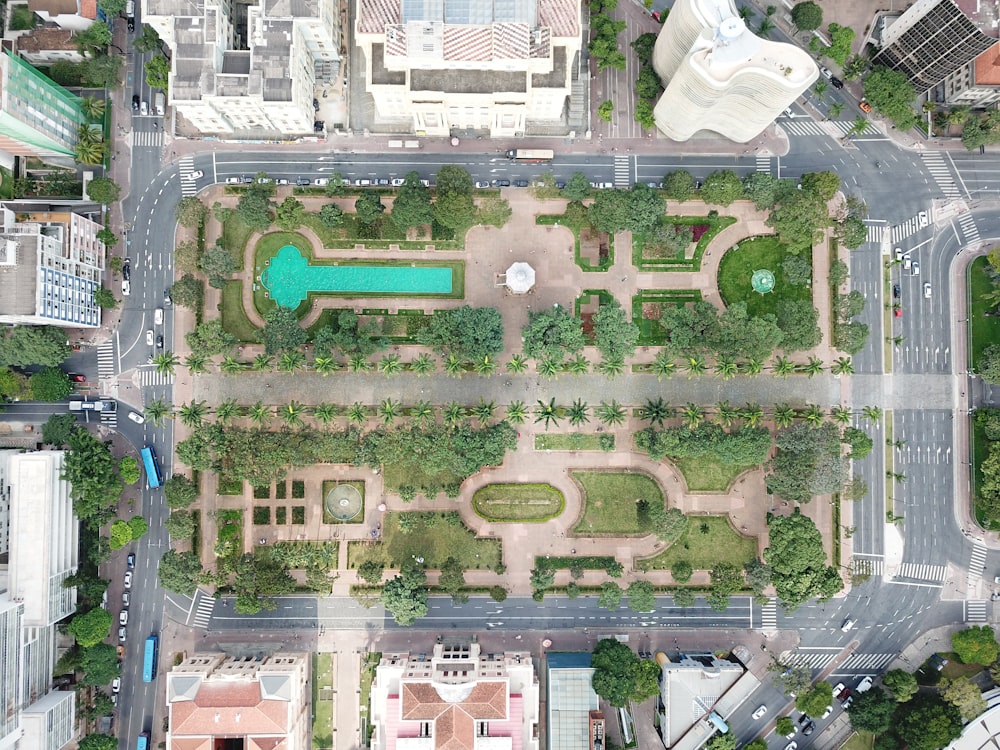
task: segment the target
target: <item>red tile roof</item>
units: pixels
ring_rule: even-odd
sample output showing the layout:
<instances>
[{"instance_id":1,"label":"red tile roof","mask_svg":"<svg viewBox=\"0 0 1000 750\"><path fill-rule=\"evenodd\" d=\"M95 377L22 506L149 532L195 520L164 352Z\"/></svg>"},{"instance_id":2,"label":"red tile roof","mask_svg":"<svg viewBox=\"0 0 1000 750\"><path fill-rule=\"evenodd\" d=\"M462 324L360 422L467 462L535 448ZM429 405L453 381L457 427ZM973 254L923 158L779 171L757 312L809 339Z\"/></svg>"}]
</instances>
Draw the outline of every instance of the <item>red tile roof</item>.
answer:
<instances>
[{"instance_id":1,"label":"red tile roof","mask_svg":"<svg viewBox=\"0 0 1000 750\"><path fill-rule=\"evenodd\" d=\"M976 85L993 86L1000 85L1000 42L981 54L975 59L974 66L974 81Z\"/></svg>"},{"instance_id":2,"label":"red tile roof","mask_svg":"<svg viewBox=\"0 0 1000 750\"><path fill-rule=\"evenodd\" d=\"M419 682L401 682L401 697L400 718L405 721L434 721L435 750L472 750L475 744L475 724L477 720L506 720L508 713L508 684L504 682L477 682L465 699L456 702L443 699L431 683Z\"/></svg>"},{"instance_id":3,"label":"red tile roof","mask_svg":"<svg viewBox=\"0 0 1000 750\"><path fill-rule=\"evenodd\" d=\"M93 20L97 20L97 13L98 7L97 0L80 0L79 4L80 6L79 13L82 17Z\"/></svg>"},{"instance_id":4,"label":"red tile roof","mask_svg":"<svg viewBox=\"0 0 1000 750\"><path fill-rule=\"evenodd\" d=\"M289 713L290 705L286 700L262 700L259 681L240 682L205 682L201 684L193 701L175 701L171 703L171 733L174 738L193 735L273 735L284 736L289 729L290 718Z\"/></svg>"}]
</instances>

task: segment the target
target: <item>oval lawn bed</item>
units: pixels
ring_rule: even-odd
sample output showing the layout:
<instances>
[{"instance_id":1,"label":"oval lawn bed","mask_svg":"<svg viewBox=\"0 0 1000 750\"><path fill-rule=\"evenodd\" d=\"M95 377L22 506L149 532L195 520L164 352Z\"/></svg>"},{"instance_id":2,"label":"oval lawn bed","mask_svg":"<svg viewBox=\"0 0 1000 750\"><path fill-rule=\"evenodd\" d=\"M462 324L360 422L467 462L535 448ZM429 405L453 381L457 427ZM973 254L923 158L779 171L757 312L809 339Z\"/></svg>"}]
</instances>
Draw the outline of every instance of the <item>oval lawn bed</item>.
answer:
<instances>
[{"instance_id":1,"label":"oval lawn bed","mask_svg":"<svg viewBox=\"0 0 1000 750\"><path fill-rule=\"evenodd\" d=\"M540 522L549 520L561 514L565 505L564 495L551 485L542 483L524 484L490 484L479 489L474 495L471 506L480 517L493 522Z\"/></svg>"}]
</instances>

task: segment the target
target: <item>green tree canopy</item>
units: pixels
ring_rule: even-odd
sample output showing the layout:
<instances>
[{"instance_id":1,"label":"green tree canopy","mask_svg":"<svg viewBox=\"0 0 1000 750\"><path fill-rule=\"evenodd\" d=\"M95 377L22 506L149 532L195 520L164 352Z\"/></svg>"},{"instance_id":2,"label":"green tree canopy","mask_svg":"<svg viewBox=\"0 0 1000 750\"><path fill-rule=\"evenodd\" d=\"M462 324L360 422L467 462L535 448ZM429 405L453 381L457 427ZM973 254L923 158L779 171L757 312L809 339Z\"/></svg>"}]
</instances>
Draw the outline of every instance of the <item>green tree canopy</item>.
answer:
<instances>
[{"instance_id":1,"label":"green tree canopy","mask_svg":"<svg viewBox=\"0 0 1000 750\"><path fill-rule=\"evenodd\" d=\"M276 306L264 315L265 326L257 332L258 339L264 346L267 354L274 354L297 349L305 343L308 337L304 329L300 325L294 311L289 308L281 306Z\"/></svg>"},{"instance_id":2,"label":"green tree canopy","mask_svg":"<svg viewBox=\"0 0 1000 750\"><path fill-rule=\"evenodd\" d=\"M160 585L169 590L188 596L193 594L204 573L198 555L192 551L179 552L169 548L162 557L158 569L158 574Z\"/></svg>"},{"instance_id":3,"label":"green tree canopy","mask_svg":"<svg viewBox=\"0 0 1000 750\"><path fill-rule=\"evenodd\" d=\"M235 567L235 574L232 585L236 598L234 609L239 614L256 614L263 609L272 610L276 608L273 597L291 593L295 588L295 581L284 566L272 559L263 558L250 553L240 555Z\"/></svg>"},{"instance_id":4,"label":"green tree canopy","mask_svg":"<svg viewBox=\"0 0 1000 750\"><path fill-rule=\"evenodd\" d=\"M69 450L64 458L63 478L70 482L74 511L82 521L100 526L111 517L123 489L123 484L116 470L117 463L110 453L110 442L103 442L85 430L76 430L71 434L68 442Z\"/></svg>"},{"instance_id":5,"label":"green tree canopy","mask_svg":"<svg viewBox=\"0 0 1000 750\"><path fill-rule=\"evenodd\" d=\"M111 735L99 734L92 733L84 736L80 739L78 746L78 750L117 750L118 744L117 738Z\"/></svg>"},{"instance_id":6,"label":"green tree canopy","mask_svg":"<svg viewBox=\"0 0 1000 750\"><path fill-rule=\"evenodd\" d=\"M810 192L816 195L824 202L831 200L840 188L841 181L838 175L830 170L803 174L801 180L802 190Z\"/></svg>"},{"instance_id":7,"label":"green tree canopy","mask_svg":"<svg viewBox=\"0 0 1000 750\"><path fill-rule=\"evenodd\" d=\"M657 677L659 669L654 661L640 661L637 656L628 646L609 637L598 642L592 655L591 665L595 670L592 679L592 685L596 693L614 706L621 707L631 700L640 702L658 693Z\"/></svg>"},{"instance_id":8,"label":"green tree canopy","mask_svg":"<svg viewBox=\"0 0 1000 750\"><path fill-rule=\"evenodd\" d=\"M940 696L929 694L918 694L914 699L898 705L893 724L896 732L910 750L937 750L946 746L953 740L960 736L962 729L961 715L955 707L947 703Z\"/></svg>"},{"instance_id":9,"label":"green tree canopy","mask_svg":"<svg viewBox=\"0 0 1000 750\"><path fill-rule=\"evenodd\" d=\"M201 323L185 335L185 341L192 352L201 356L209 357L230 352L238 344L238 339L224 328L220 319L212 319Z\"/></svg>"},{"instance_id":10,"label":"green tree canopy","mask_svg":"<svg viewBox=\"0 0 1000 750\"><path fill-rule=\"evenodd\" d=\"M973 664L988 665L996 661L998 657L998 644L993 629L987 625L973 626L957 632L952 635L952 645L956 654L964 664Z\"/></svg>"},{"instance_id":11,"label":"green tree canopy","mask_svg":"<svg viewBox=\"0 0 1000 750\"><path fill-rule=\"evenodd\" d=\"M196 528L196 524L193 514L188 511L182 510L176 510L171 512L165 521L164 524L172 540L186 540L191 538Z\"/></svg>"},{"instance_id":12,"label":"green tree canopy","mask_svg":"<svg viewBox=\"0 0 1000 750\"><path fill-rule=\"evenodd\" d=\"M230 252L218 243L209 247L202 255L198 263L198 267L206 276L211 287L222 290L227 279L236 269L236 264Z\"/></svg>"},{"instance_id":13,"label":"green tree canopy","mask_svg":"<svg viewBox=\"0 0 1000 750\"><path fill-rule=\"evenodd\" d=\"M768 466L770 472L765 478L768 489L782 498L799 503L809 502L815 495L827 494L838 491L846 482L847 466L841 451L840 433L834 425L827 423L815 428L807 424L799 423L778 432L775 439L776 451Z\"/></svg>"},{"instance_id":14,"label":"green tree canopy","mask_svg":"<svg viewBox=\"0 0 1000 750\"><path fill-rule=\"evenodd\" d=\"M42 426L42 438L43 442L56 448L59 448L68 443L71 435L80 428L73 414L52 414Z\"/></svg>"},{"instance_id":15,"label":"green tree canopy","mask_svg":"<svg viewBox=\"0 0 1000 750\"><path fill-rule=\"evenodd\" d=\"M987 704L978 685L970 680L968 676L961 676L951 679L944 679L940 685L941 695L945 701L955 707L966 721L970 721L986 711Z\"/></svg>"},{"instance_id":16,"label":"green tree canopy","mask_svg":"<svg viewBox=\"0 0 1000 750\"><path fill-rule=\"evenodd\" d=\"M919 687L915 676L912 674L902 669L894 669L886 673L883 678L883 685L890 693L895 700L901 703L910 700L917 692Z\"/></svg>"},{"instance_id":17,"label":"green tree canopy","mask_svg":"<svg viewBox=\"0 0 1000 750\"><path fill-rule=\"evenodd\" d=\"M127 521L119 519L113 522L110 527L110 545L112 550L117 550L122 548L132 541L132 535L131 528Z\"/></svg>"},{"instance_id":18,"label":"green tree canopy","mask_svg":"<svg viewBox=\"0 0 1000 750\"><path fill-rule=\"evenodd\" d=\"M522 332L524 342L523 349L526 356L538 359L549 359L561 361L566 354L574 354L583 348L585 341L580 321L562 306L529 313L529 322Z\"/></svg>"},{"instance_id":19,"label":"green tree canopy","mask_svg":"<svg viewBox=\"0 0 1000 750\"><path fill-rule=\"evenodd\" d=\"M780 301L777 307L777 324L783 334L781 349L786 352L808 351L818 346L822 339L822 333L818 326L819 313L810 300L791 300L787 299Z\"/></svg>"},{"instance_id":20,"label":"green tree canopy","mask_svg":"<svg viewBox=\"0 0 1000 750\"><path fill-rule=\"evenodd\" d=\"M817 239L821 229L829 225L830 221L826 204L819 195L814 192L803 189L781 193L778 204L771 212L767 220L767 225L773 227L780 240L789 246L793 252L800 252L811 247Z\"/></svg>"},{"instance_id":21,"label":"green tree canopy","mask_svg":"<svg viewBox=\"0 0 1000 750\"><path fill-rule=\"evenodd\" d=\"M684 202L691 199L694 195L695 191L695 181L691 173L685 170L678 170L665 175L663 181L663 191L668 199L679 202Z\"/></svg>"},{"instance_id":22,"label":"green tree canopy","mask_svg":"<svg viewBox=\"0 0 1000 750\"><path fill-rule=\"evenodd\" d=\"M652 612L656 609L655 593L653 585L649 581L641 580L631 582L628 587L626 594L628 601L628 605L633 611L640 612Z\"/></svg>"},{"instance_id":23,"label":"green tree canopy","mask_svg":"<svg viewBox=\"0 0 1000 750\"><path fill-rule=\"evenodd\" d=\"M917 120L917 116L911 106L915 97L915 89L904 73L877 65L863 81L864 93L870 105L891 120L898 129L906 130L913 126Z\"/></svg>"},{"instance_id":24,"label":"green tree canopy","mask_svg":"<svg viewBox=\"0 0 1000 750\"><path fill-rule=\"evenodd\" d=\"M186 509L198 499L198 488L196 482L185 475L176 473L164 482L163 487L164 498L168 507L172 509Z\"/></svg>"},{"instance_id":25,"label":"green tree canopy","mask_svg":"<svg viewBox=\"0 0 1000 750\"><path fill-rule=\"evenodd\" d=\"M630 356L634 353L640 334L638 327L628 319L627 315L616 299L612 298L609 302L602 303L592 319L594 343L605 359L622 359Z\"/></svg>"},{"instance_id":26,"label":"green tree canopy","mask_svg":"<svg viewBox=\"0 0 1000 750\"><path fill-rule=\"evenodd\" d=\"M397 575L384 585L381 596L382 604L393 616L397 624L406 626L411 625L418 619L426 615L428 611L426 581L426 576L423 570L408 565Z\"/></svg>"},{"instance_id":27,"label":"green tree canopy","mask_svg":"<svg viewBox=\"0 0 1000 750\"><path fill-rule=\"evenodd\" d=\"M794 704L798 710L808 715L815 717L820 716L833 701L832 694L832 685L828 682L824 680L820 680L813 687L798 695Z\"/></svg>"},{"instance_id":28,"label":"green tree canopy","mask_svg":"<svg viewBox=\"0 0 1000 750\"><path fill-rule=\"evenodd\" d=\"M627 228L629 224L630 200L629 191L620 189L599 190L594 200L588 211L589 222L598 230L612 234L619 232Z\"/></svg>"},{"instance_id":29,"label":"green tree canopy","mask_svg":"<svg viewBox=\"0 0 1000 750\"><path fill-rule=\"evenodd\" d=\"M794 5L791 12L792 21L797 28L802 31L812 31L817 29L821 26L823 18L822 10L816 3L811 0L805 0Z\"/></svg>"},{"instance_id":30,"label":"green tree canopy","mask_svg":"<svg viewBox=\"0 0 1000 750\"><path fill-rule=\"evenodd\" d=\"M789 516L773 516L769 523L770 535L770 546L764 551L764 560L771 569L773 582L777 595L785 607L791 609L814 597L827 600L843 587L843 582L837 569L826 564L826 557L822 544L822 538L813 521L797 509Z\"/></svg>"},{"instance_id":31,"label":"green tree canopy","mask_svg":"<svg viewBox=\"0 0 1000 750\"><path fill-rule=\"evenodd\" d=\"M574 172L561 192L563 197L571 201L581 201L589 197L592 189L587 175L581 172Z\"/></svg>"},{"instance_id":32,"label":"green tree canopy","mask_svg":"<svg viewBox=\"0 0 1000 750\"><path fill-rule=\"evenodd\" d=\"M88 648L99 643L110 634L110 629L112 621L110 613L106 610L98 607L90 610L85 613L74 616L67 629L81 647Z\"/></svg>"},{"instance_id":33,"label":"green tree canopy","mask_svg":"<svg viewBox=\"0 0 1000 750\"><path fill-rule=\"evenodd\" d=\"M349 357L356 355L366 358L388 345L388 341L378 336L380 327L372 317L363 321L353 311L345 310L340 313L336 322L336 327L326 325L314 334L313 343L318 352L336 350Z\"/></svg>"},{"instance_id":34,"label":"green tree canopy","mask_svg":"<svg viewBox=\"0 0 1000 750\"><path fill-rule=\"evenodd\" d=\"M855 694L854 700L848 710L852 727L856 730L881 734L887 731L891 724L893 714L896 708L896 703L886 692L876 686L863 693Z\"/></svg>"},{"instance_id":35,"label":"green tree canopy","mask_svg":"<svg viewBox=\"0 0 1000 750\"><path fill-rule=\"evenodd\" d=\"M199 310L203 304L204 296L204 283L190 273L186 273L168 289L172 301L176 304L191 310Z\"/></svg>"},{"instance_id":36,"label":"green tree canopy","mask_svg":"<svg viewBox=\"0 0 1000 750\"><path fill-rule=\"evenodd\" d=\"M715 205L728 206L743 196L743 185L738 175L731 170L717 170L707 175L704 181L700 193L701 197L706 203Z\"/></svg>"},{"instance_id":37,"label":"green tree canopy","mask_svg":"<svg viewBox=\"0 0 1000 750\"><path fill-rule=\"evenodd\" d=\"M144 64L146 83L152 88L166 91L168 87L170 70L171 69L170 62L163 54L157 53Z\"/></svg>"},{"instance_id":38,"label":"green tree canopy","mask_svg":"<svg viewBox=\"0 0 1000 750\"><path fill-rule=\"evenodd\" d=\"M136 484L141 477L138 460L131 456L123 456L119 461L118 468L119 474L123 482L128 485Z\"/></svg>"},{"instance_id":39,"label":"green tree canopy","mask_svg":"<svg viewBox=\"0 0 1000 750\"><path fill-rule=\"evenodd\" d=\"M416 171L412 171L405 176L403 184L394 200L391 213L391 220L404 232L410 228L430 224L433 219L433 211L430 192L428 188L422 184L419 175Z\"/></svg>"},{"instance_id":40,"label":"green tree canopy","mask_svg":"<svg viewBox=\"0 0 1000 750\"><path fill-rule=\"evenodd\" d=\"M85 674L82 683L86 685L108 685L115 677L120 676L121 672L114 646L106 643L98 643L90 647L82 649L80 667Z\"/></svg>"},{"instance_id":41,"label":"green tree canopy","mask_svg":"<svg viewBox=\"0 0 1000 750\"><path fill-rule=\"evenodd\" d=\"M51 402L60 401L68 397L73 392L73 385L67 374L61 368L47 367L33 374L28 378L33 400Z\"/></svg>"},{"instance_id":42,"label":"green tree canopy","mask_svg":"<svg viewBox=\"0 0 1000 750\"><path fill-rule=\"evenodd\" d=\"M300 201L292 196L288 196L277 206L275 222L279 227L287 231L294 231L300 227L306 214L304 204Z\"/></svg>"},{"instance_id":43,"label":"green tree canopy","mask_svg":"<svg viewBox=\"0 0 1000 750\"><path fill-rule=\"evenodd\" d=\"M499 311L492 307L482 307L476 308L466 305L458 308L435 311L429 324L418 331L417 340L421 345L430 347L444 354L451 354L461 359L479 361L498 354L503 348L503 321Z\"/></svg>"},{"instance_id":44,"label":"green tree canopy","mask_svg":"<svg viewBox=\"0 0 1000 750\"><path fill-rule=\"evenodd\" d=\"M66 333L60 329L50 326L14 326L5 330L0 338L0 365L20 367L21 366L38 365L55 367L62 363L73 352L67 342Z\"/></svg>"},{"instance_id":45,"label":"green tree canopy","mask_svg":"<svg viewBox=\"0 0 1000 750\"><path fill-rule=\"evenodd\" d=\"M206 220L208 216L208 208L197 196L184 196L179 202L175 212L176 219L182 226L193 228L201 226ZM144 25L142 29L152 28Z\"/></svg>"},{"instance_id":46,"label":"green tree canopy","mask_svg":"<svg viewBox=\"0 0 1000 750\"><path fill-rule=\"evenodd\" d=\"M452 229L458 229L469 226L473 223L476 211L474 202L470 194L459 192L447 192L439 194L433 205L433 217L439 224Z\"/></svg>"},{"instance_id":47,"label":"green tree canopy","mask_svg":"<svg viewBox=\"0 0 1000 750\"><path fill-rule=\"evenodd\" d=\"M453 165L444 165L438 171L435 180L435 184L438 195L453 193L471 195L474 189L473 181L468 171L461 166Z\"/></svg>"}]
</instances>

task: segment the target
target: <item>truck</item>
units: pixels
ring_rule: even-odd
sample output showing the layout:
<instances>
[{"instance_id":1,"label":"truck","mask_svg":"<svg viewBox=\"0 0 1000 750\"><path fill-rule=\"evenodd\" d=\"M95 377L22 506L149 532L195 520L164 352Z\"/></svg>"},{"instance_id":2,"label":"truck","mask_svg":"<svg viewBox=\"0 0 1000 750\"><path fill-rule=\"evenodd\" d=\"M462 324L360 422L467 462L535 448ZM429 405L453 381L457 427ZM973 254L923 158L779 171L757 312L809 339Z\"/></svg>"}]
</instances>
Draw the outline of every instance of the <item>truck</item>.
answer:
<instances>
[{"instance_id":1,"label":"truck","mask_svg":"<svg viewBox=\"0 0 1000 750\"><path fill-rule=\"evenodd\" d=\"M154 111L157 116L163 116L165 113L165 97L162 91L154 94Z\"/></svg>"},{"instance_id":2,"label":"truck","mask_svg":"<svg viewBox=\"0 0 1000 750\"><path fill-rule=\"evenodd\" d=\"M117 411L117 402L113 400L97 400L93 401L81 400L71 400L69 403L69 411L74 412L84 411L105 412L109 413Z\"/></svg>"},{"instance_id":3,"label":"truck","mask_svg":"<svg viewBox=\"0 0 1000 750\"><path fill-rule=\"evenodd\" d=\"M514 149L506 151L506 155L508 159L528 163L537 163L551 161L554 157L554 151L550 149Z\"/></svg>"}]
</instances>

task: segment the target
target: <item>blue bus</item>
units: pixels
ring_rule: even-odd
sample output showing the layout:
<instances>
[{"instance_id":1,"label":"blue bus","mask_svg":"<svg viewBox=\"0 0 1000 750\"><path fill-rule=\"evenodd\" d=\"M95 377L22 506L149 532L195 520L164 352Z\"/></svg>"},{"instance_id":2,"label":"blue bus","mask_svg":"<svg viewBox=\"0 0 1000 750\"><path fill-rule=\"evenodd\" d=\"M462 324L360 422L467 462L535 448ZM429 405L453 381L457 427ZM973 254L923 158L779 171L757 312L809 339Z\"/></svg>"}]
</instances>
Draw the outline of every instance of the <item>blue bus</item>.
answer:
<instances>
[{"instance_id":1,"label":"blue bus","mask_svg":"<svg viewBox=\"0 0 1000 750\"><path fill-rule=\"evenodd\" d=\"M141 449L141 455L147 478L147 484L150 489L157 488L162 484L162 477L154 451L152 446L147 446Z\"/></svg>"},{"instance_id":2,"label":"blue bus","mask_svg":"<svg viewBox=\"0 0 1000 750\"><path fill-rule=\"evenodd\" d=\"M150 635L145 642L143 662L143 671L142 676L143 682L148 683L152 682L156 678L157 665L158 637L155 635Z\"/></svg>"},{"instance_id":3,"label":"blue bus","mask_svg":"<svg viewBox=\"0 0 1000 750\"><path fill-rule=\"evenodd\" d=\"M148 750L148 745L150 737L149 732L143 732L138 736L136 746L136 750Z\"/></svg>"}]
</instances>

